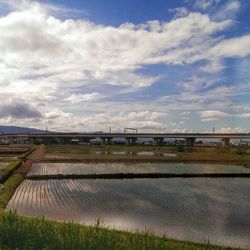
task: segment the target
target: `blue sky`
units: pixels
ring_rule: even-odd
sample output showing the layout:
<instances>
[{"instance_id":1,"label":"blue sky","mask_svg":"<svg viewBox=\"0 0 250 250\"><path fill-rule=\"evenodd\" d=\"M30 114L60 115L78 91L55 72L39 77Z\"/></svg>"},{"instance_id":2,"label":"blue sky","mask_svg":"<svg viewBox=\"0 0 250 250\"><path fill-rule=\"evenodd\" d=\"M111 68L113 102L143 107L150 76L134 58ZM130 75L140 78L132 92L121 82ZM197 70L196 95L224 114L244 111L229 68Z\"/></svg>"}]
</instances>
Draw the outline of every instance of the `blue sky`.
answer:
<instances>
[{"instance_id":1,"label":"blue sky","mask_svg":"<svg viewBox=\"0 0 250 250\"><path fill-rule=\"evenodd\" d=\"M0 124L30 126L42 129L48 125L49 129L61 131L107 131L111 125L114 131L123 131L123 127L136 127L139 131L184 132L211 132L214 126L217 132L250 132L250 2L245 0L208 0L158 1L86 0L58 1L0 0L0 67L2 73L0 77L0 96L5 100L0 105Z\"/></svg>"}]
</instances>

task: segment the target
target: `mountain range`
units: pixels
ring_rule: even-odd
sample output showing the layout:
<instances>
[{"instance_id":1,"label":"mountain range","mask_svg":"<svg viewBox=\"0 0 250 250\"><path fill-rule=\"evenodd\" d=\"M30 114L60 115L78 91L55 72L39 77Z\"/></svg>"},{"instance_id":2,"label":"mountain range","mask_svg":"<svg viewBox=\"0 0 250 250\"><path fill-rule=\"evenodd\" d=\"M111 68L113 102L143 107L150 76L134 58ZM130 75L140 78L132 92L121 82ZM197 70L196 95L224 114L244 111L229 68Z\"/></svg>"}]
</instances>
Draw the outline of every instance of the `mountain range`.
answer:
<instances>
[{"instance_id":1,"label":"mountain range","mask_svg":"<svg viewBox=\"0 0 250 250\"><path fill-rule=\"evenodd\" d=\"M41 130L32 128L25 127L13 126L8 126L0 125L0 134L17 133L29 133L38 134L47 132L45 130Z\"/></svg>"}]
</instances>

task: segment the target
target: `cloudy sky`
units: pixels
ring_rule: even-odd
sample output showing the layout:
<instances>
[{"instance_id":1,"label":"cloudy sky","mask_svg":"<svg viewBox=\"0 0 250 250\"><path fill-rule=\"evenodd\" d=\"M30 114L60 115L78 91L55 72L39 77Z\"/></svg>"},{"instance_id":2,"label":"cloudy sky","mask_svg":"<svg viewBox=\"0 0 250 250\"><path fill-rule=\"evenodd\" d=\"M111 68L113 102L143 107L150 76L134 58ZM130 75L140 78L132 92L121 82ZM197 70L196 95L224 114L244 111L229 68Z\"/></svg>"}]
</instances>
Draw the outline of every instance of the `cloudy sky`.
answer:
<instances>
[{"instance_id":1,"label":"cloudy sky","mask_svg":"<svg viewBox=\"0 0 250 250\"><path fill-rule=\"evenodd\" d=\"M25 126L43 129L48 125L49 130L66 131L108 131L111 125L113 131L123 131L124 127L138 128L142 132L186 132L212 132L213 126L217 132L250 132L250 1L246 0L139 0L87 0L55 1L0 0L0 124Z\"/></svg>"}]
</instances>

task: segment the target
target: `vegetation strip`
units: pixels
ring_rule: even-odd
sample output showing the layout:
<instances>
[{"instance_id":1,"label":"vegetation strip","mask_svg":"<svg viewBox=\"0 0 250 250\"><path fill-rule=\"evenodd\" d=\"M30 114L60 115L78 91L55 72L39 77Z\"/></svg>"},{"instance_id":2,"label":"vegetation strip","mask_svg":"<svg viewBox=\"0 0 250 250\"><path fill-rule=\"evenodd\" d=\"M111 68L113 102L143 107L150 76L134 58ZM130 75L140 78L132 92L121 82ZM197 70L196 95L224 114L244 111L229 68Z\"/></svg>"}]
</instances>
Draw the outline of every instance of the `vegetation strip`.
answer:
<instances>
[{"instance_id":1,"label":"vegetation strip","mask_svg":"<svg viewBox=\"0 0 250 250\"><path fill-rule=\"evenodd\" d=\"M132 233L114 230L101 227L99 222L92 226L83 226L72 223L64 223L48 221L41 218L31 218L18 216L15 212L0 212L0 240L1 244L0 249L48 249L53 250L86 249L90 250L109 249L136 249L140 250L144 249L157 250L165 249L174 250L180 249L187 250L228 250L232 248L216 246L212 246L209 244L200 244L183 241L171 240L161 237L154 236L150 231L146 231L143 233Z\"/></svg>"},{"instance_id":2,"label":"vegetation strip","mask_svg":"<svg viewBox=\"0 0 250 250\"><path fill-rule=\"evenodd\" d=\"M0 180L3 184L2 188L0 190L0 210L5 208L6 207L8 202L11 198L15 192L16 188L21 184L24 179L24 177L27 172L31 166L32 164L32 158L31 160L23 161L19 160L14 162L10 164L5 168L4 167L4 172L1 177L1 171L0 174ZM33 157L33 154L35 154L37 150L33 153L34 149L26 155L26 157L32 153L31 158Z\"/></svg>"},{"instance_id":3,"label":"vegetation strip","mask_svg":"<svg viewBox=\"0 0 250 250\"><path fill-rule=\"evenodd\" d=\"M30 155L31 155L36 148L34 147L30 149L26 152L18 156L19 159L25 159Z\"/></svg>"},{"instance_id":4,"label":"vegetation strip","mask_svg":"<svg viewBox=\"0 0 250 250\"><path fill-rule=\"evenodd\" d=\"M250 173L199 173L195 174L191 173L180 174L166 173L144 173L140 174L126 173L118 173L116 174L72 174L64 175L60 174L52 175L37 175L27 176L26 179L33 180L59 179L123 179L144 178L240 178L250 178Z\"/></svg>"},{"instance_id":5,"label":"vegetation strip","mask_svg":"<svg viewBox=\"0 0 250 250\"><path fill-rule=\"evenodd\" d=\"M15 192L16 188L21 184L24 179L25 178L21 175L12 175L7 179L3 185L3 186L0 190L0 212L1 214L1 209L5 209L5 206L6 208L8 202L11 198Z\"/></svg>"},{"instance_id":6,"label":"vegetation strip","mask_svg":"<svg viewBox=\"0 0 250 250\"><path fill-rule=\"evenodd\" d=\"M22 162L23 161L17 160L19 161L15 161L10 163L4 168L0 170L0 183L3 184L13 173L17 168L21 166Z\"/></svg>"}]
</instances>

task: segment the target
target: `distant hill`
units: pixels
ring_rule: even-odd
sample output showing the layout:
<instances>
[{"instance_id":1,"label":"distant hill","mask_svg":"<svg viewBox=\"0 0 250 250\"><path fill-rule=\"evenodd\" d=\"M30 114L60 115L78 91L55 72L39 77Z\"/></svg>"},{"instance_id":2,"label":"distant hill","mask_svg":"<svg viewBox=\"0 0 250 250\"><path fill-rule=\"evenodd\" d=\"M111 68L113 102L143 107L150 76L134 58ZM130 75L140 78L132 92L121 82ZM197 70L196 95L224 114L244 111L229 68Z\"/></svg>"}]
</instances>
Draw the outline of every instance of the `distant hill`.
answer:
<instances>
[{"instance_id":1,"label":"distant hill","mask_svg":"<svg viewBox=\"0 0 250 250\"><path fill-rule=\"evenodd\" d=\"M0 125L0 134L17 133L31 133L35 134L46 133L46 131L45 130L41 130L37 129L24 127L12 126L6 126Z\"/></svg>"}]
</instances>

